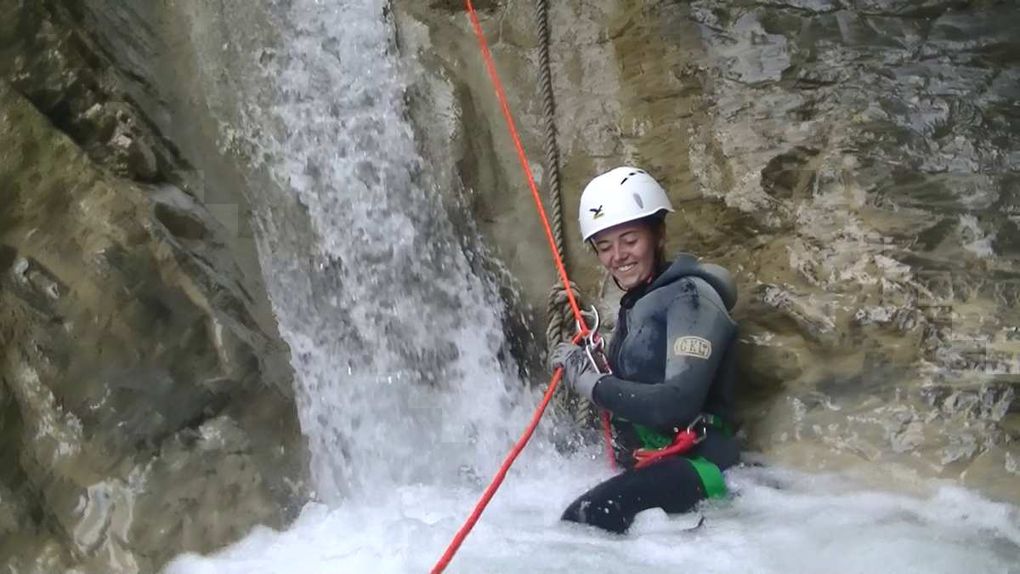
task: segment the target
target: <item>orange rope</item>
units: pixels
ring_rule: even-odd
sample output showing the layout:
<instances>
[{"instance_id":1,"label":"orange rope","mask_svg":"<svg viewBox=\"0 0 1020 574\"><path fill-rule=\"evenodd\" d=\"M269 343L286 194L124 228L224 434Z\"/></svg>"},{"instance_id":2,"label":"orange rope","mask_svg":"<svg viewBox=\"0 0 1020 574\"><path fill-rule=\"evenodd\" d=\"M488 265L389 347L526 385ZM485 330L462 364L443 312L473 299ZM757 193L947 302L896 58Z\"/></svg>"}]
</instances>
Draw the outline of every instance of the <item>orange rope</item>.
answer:
<instances>
[{"instance_id":1,"label":"orange rope","mask_svg":"<svg viewBox=\"0 0 1020 574\"><path fill-rule=\"evenodd\" d=\"M549 385L530 422L524 433L515 444L479 500L469 517L458 531L444 553L429 573L438 574L444 571L463 542L472 529L487 505L505 478L506 474L531 437L554 394L562 375L562 368L558 368L554 373ZM577 335L573 342L577 343L581 338Z\"/></svg>"},{"instance_id":2,"label":"orange rope","mask_svg":"<svg viewBox=\"0 0 1020 574\"><path fill-rule=\"evenodd\" d=\"M556 242L533 175L520 139L505 93L478 17L471 0L466 0L466 5L486 66L489 75L494 87L507 125L516 150L519 162L524 172L544 229L546 237L549 243L558 274L566 292L571 309L580 327L581 332L586 334L588 329L580 310L579 306L573 294L564 264L556 248Z\"/></svg>"},{"instance_id":3,"label":"orange rope","mask_svg":"<svg viewBox=\"0 0 1020 574\"><path fill-rule=\"evenodd\" d=\"M479 20L471 0L465 0L470 19L479 43L488 73L493 84L521 166L524 172L545 232L559 277L564 286L572 312L578 324L580 332L572 340L576 345L589 331L572 291L565 267L556 247L555 239L508 104L506 96ZM444 571L502 483L509 469L532 436L556 390L562 377L562 368L557 368L540 403L533 414L528 426L508 454L466 521L458 531L444 553L431 570L431 574L439 574ZM608 415L603 411L603 429L609 441Z\"/></svg>"}]
</instances>

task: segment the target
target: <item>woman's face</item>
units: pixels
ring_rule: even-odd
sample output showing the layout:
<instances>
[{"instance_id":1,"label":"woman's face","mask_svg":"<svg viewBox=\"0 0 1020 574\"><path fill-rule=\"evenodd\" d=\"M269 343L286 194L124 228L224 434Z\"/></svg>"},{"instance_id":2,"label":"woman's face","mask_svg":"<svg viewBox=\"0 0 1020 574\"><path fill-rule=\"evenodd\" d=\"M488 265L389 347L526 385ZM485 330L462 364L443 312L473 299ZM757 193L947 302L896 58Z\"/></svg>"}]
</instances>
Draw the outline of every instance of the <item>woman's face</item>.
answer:
<instances>
[{"instance_id":1,"label":"woman's face","mask_svg":"<svg viewBox=\"0 0 1020 574\"><path fill-rule=\"evenodd\" d=\"M621 224L604 230L594 236L593 243L600 262L610 273L624 290L629 290L646 282L651 278L655 270L657 249L659 240L651 225L642 221Z\"/></svg>"}]
</instances>

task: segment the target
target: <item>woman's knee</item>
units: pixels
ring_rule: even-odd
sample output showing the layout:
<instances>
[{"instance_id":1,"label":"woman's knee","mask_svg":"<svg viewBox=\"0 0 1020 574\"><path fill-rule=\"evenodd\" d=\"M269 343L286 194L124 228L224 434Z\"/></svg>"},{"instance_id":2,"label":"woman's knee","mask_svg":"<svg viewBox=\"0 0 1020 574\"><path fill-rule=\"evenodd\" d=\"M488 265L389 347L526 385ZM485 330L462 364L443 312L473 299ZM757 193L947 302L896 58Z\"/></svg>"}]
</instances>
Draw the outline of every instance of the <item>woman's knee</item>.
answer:
<instances>
[{"instance_id":1,"label":"woman's knee","mask_svg":"<svg viewBox=\"0 0 1020 574\"><path fill-rule=\"evenodd\" d=\"M618 534L625 533L633 521L633 515L625 511L617 500L591 498L587 493L570 504L562 515L561 520L591 525Z\"/></svg>"},{"instance_id":2,"label":"woman's knee","mask_svg":"<svg viewBox=\"0 0 1020 574\"><path fill-rule=\"evenodd\" d=\"M670 457L646 468L627 471L608 480L591 489L569 505L562 515L562 520L592 525L616 533L623 533L630 527L637 513L650 508L660 508L669 513L683 513L689 511L707 495L699 475L689 460L681 457Z\"/></svg>"}]
</instances>

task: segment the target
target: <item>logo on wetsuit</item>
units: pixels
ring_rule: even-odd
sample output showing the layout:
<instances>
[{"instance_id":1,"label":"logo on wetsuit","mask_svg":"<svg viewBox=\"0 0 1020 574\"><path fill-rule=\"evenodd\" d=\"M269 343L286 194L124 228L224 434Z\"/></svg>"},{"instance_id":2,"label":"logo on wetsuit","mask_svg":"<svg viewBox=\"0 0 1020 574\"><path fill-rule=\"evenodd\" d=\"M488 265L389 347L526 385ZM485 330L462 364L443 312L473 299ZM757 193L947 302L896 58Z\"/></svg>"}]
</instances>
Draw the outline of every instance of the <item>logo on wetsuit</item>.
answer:
<instances>
[{"instance_id":1,"label":"logo on wetsuit","mask_svg":"<svg viewBox=\"0 0 1020 574\"><path fill-rule=\"evenodd\" d=\"M712 351L712 345L710 341L701 337L693 336L683 336L676 339L673 346L673 351L675 355L682 355L706 359L710 358Z\"/></svg>"}]
</instances>

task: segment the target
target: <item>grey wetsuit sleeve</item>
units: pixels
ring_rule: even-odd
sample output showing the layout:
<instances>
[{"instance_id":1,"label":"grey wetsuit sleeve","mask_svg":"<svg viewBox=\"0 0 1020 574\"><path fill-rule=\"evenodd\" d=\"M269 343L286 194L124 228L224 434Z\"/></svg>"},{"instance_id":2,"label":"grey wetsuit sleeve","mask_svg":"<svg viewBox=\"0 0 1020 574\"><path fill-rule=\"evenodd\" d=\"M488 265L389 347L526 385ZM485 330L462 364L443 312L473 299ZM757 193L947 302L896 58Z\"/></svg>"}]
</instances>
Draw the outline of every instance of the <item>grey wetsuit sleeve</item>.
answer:
<instances>
[{"instance_id":1,"label":"grey wetsuit sleeve","mask_svg":"<svg viewBox=\"0 0 1020 574\"><path fill-rule=\"evenodd\" d=\"M687 426L702 411L705 400L718 368L735 333L735 325L723 309L716 294L706 291L713 289L701 280L693 280L672 300L667 311L666 346L666 364L663 383L650 384L625 380L612 375L602 378L594 388L593 399L596 404L629 421L655 428Z\"/></svg>"}]
</instances>

